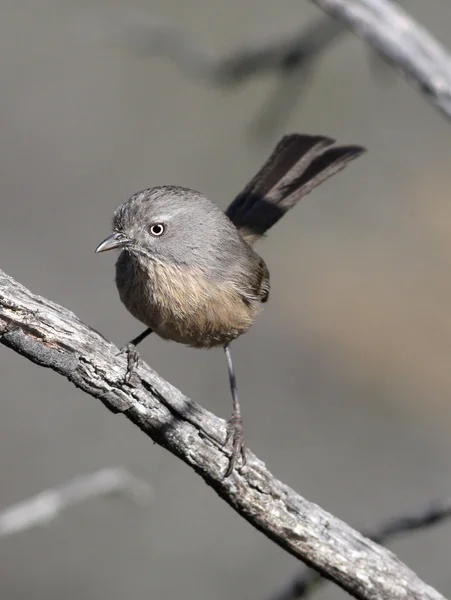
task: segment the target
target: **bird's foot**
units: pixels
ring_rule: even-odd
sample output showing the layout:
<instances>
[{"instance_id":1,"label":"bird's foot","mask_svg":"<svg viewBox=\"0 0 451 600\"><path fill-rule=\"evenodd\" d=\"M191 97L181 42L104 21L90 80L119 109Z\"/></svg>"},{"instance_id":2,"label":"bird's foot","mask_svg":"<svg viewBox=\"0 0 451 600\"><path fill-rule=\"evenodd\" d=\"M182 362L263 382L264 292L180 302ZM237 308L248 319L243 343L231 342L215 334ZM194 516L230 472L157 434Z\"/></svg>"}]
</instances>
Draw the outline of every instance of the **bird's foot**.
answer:
<instances>
[{"instance_id":1,"label":"bird's foot","mask_svg":"<svg viewBox=\"0 0 451 600\"><path fill-rule=\"evenodd\" d=\"M127 362L127 368L123 380L124 383L130 383L132 376L136 369L139 363L139 354L134 344L128 343L122 347L117 355L126 354Z\"/></svg>"},{"instance_id":2,"label":"bird's foot","mask_svg":"<svg viewBox=\"0 0 451 600\"><path fill-rule=\"evenodd\" d=\"M224 477L226 478L230 476L236 465L238 458L241 456L243 467L246 463L246 448L244 438L243 424L241 415L232 414L231 418L227 421L227 435L224 447L231 451L230 462Z\"/></svg>"}]
</instances>

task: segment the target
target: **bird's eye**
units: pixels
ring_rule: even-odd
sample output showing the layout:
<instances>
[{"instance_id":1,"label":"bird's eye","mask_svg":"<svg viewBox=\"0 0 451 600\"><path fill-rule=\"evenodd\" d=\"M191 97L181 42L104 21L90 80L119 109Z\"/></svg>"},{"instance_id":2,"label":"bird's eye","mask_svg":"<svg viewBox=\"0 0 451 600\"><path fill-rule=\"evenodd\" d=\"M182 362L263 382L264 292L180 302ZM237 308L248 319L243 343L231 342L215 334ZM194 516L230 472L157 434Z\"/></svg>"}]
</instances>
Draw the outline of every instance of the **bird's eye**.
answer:
<instances>
[{"instance_id":1,"label":"bird's eye","mask_svg":"<svg viewBox=\"0 0 451 600\"><path fill-rule=\"evenodd\" d=\"M164 232L164 225L161 223L155 223L150 226L149 230L150 234L154 236L155 237L160 237Z\"/></svg>"}]
</instances>

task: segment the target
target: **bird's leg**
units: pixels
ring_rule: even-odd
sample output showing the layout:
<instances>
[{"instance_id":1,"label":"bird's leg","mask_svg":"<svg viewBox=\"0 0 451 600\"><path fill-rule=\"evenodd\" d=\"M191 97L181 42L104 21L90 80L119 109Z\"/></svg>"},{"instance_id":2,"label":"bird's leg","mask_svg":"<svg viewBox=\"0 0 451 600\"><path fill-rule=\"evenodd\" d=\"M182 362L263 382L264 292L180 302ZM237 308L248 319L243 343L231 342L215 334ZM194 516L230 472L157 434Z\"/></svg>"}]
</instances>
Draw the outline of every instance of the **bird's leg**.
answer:
<instances>
[{"instance_id":1,"label":"bird's leg","mask_svg":"<svg viewBox=\"0 0 451 600\"><path fill-rule=\"evenodd\" d=\"M146 330L136 337L131 340L126 346L133 346L135 347L140 343L154 331L150 328L147 328Z\"/></svg>"},{"instance_id":2,"label":"bird's leg","mask_svg":"<svg viewBox=\"0 0 451 600\"><path fill-rule=\"evenodd\" d=\"M224 477L226 477L230 475L235 467L239 455L241 455L243 466L246 462L245 452L246 451L243 432L243 424L237 390L236 379L229 344L226 344L224 348L227 360L230 385L232 395L233 405L232 415L227 423L227 436L225 445L231 447L231 453L230 462Z\"/></svg>"},{"instance_id":3,"label":"bird's leg","mask_svg":"<svg viewBox=\"0 0 451 600\"><path fill-rule=\"evenodd\" d=\"M136 346L141 342L149 335L154 331L150 328L147 328L146 330L136 337L134 338L120 349L119 354L125 353L127 356L127 368L124 379L124 383L129 383L131 379L132 375L138 364L139 358L139 354L137 350L136 351Z\"/></svg>"}]
</instances>

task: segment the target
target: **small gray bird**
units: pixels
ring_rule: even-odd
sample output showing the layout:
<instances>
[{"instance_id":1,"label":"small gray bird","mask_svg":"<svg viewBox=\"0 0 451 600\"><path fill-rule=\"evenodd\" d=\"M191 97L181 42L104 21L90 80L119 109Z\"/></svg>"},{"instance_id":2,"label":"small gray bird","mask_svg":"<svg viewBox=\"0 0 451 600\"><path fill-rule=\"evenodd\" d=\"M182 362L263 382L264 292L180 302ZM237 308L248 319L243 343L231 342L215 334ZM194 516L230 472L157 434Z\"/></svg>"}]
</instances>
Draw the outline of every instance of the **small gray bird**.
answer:
<instances>
[{"instance_id":1,"label":"small gray bird","mask_svg":"<svg viewBox=\"0 0 451 600\"><path fill-rule=\"evenodd\" d=\"M231 458L225 477L231 475L240 454L245 465L245 450L242 421L234 371L230 351L230 343L249 329L269 295L269 273L265 263L252 247L257 240L303 197L332 175L345 167L347 163L364 152L361 146L333 146L334 140L321 136L293 134L283 137L263 167L224 212L199 192L176 186L155 187L137 193L115 210L113 221L113 233L97 247L96 252L121 249L116 265L116 284L122 301L133 316L146 325L147 329L125 347L129 357L128 377L130 377L136 355L135 346L153 332L163 338L198 348L225 347L233 404L232 415L228 422L226 445L231 447Z\"/></svg>"}]
</instances>

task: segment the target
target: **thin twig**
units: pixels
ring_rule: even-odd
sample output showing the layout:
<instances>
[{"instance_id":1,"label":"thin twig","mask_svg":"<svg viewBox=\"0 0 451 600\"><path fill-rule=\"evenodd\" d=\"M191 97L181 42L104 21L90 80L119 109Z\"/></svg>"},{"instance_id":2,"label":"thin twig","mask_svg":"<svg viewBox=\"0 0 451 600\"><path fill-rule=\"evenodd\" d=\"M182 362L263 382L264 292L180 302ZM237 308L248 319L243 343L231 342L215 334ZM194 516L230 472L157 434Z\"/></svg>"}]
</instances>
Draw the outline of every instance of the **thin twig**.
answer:
<instances>
[{"instance_id":1,"label":"thin twig","mask_svg":"<svg viewBox=\"0 0 451 600\"><path fill-rule=\"evenodd\" d=\"M83 323L69 310L32 293L0 270L0 342L39 365L53 369L116 413L122 413L152 439L177 456L197 472L241 516L288 552L312 567L360 600L444 600L443 596L429 586L390 552L364 537L346 524L305 499L273 476L259 459L247 450L247 466L234 470L229 478L223 478L229 463L229 450L224 447L226 432L225 422L207 411L185 396L144 363L140 362L130 383L125 383L126 357L118 355L118 349L97 332Z\"/></svg>"},{"instance_id":2,"label":"thin twig","mask_svg":"<svg viewBox=\"0 0 451 600\"><path fill-rule=\"evenodd\" d=\"M44 491L28 499L0 511L0 537L16 534L33 527L45 525L56 517L66 508L95 497L108 495L120 492L128 495L135 501L141 504L148 503L152 495L152 489L147 483L135 477L125 470L120 468L105 468L90 474L79 476L64 484Z\"/></svg>"},{"instance_id":3,"label":"thin twig","mask_svg":"<svg viewBox=\"0 0 451 600\"><path fill-rule=\"evenodd\" d=\"M361 532L364 536L380 544L385 544L397 537L441 523L451 517L451 497L443 500L435 502L424 508L409 515L402 515L388 520L370 530ZM271 600L296 600L307 597L328 581L313 569L304 569L302 572L298 573L288 585L284 586L281 590L271 597Z\"/></svg>"}]
</instances>

